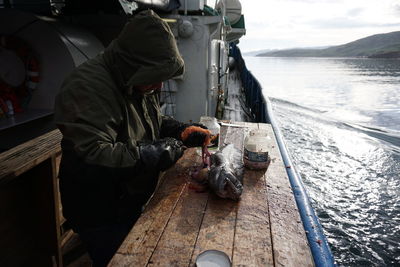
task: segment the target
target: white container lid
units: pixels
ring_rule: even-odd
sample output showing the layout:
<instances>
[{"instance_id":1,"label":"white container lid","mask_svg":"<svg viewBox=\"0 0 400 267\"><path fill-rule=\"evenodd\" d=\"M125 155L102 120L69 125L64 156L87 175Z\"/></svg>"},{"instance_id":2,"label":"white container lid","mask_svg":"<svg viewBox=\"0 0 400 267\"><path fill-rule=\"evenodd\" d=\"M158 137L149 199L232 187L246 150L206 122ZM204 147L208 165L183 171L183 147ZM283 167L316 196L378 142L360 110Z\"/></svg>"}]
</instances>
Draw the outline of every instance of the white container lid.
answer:
<instances>
[{"instance_id":1,"label":"white container lid","mask_svg":"<svg viewBox=\"0 0 400 267\"><path fill-rule=\"evenodd\" d=\"M206 250L199 254L196 259L196 267L229 267L231 266L231 262L227 254L221 251L217 250Z\"/></svg>"}]
</instances>

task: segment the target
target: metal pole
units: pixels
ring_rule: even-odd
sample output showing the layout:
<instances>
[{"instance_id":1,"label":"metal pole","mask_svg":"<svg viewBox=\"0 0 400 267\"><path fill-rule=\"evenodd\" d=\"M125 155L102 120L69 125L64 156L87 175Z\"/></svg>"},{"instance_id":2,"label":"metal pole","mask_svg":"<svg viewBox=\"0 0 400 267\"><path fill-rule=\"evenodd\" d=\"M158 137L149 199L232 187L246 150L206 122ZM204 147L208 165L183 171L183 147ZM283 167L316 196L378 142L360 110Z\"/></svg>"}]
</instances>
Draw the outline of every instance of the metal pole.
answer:
<instances>
[{"instance_id":1,"label":"metal pole","mask_svg":"<svg viewBox=\"0 0 400 267\"><path fill-rule=\"evenodd\" d=\"M184 3L184 15L187 16L187 0L185 0Z\"/></svg>"}]
</instances>

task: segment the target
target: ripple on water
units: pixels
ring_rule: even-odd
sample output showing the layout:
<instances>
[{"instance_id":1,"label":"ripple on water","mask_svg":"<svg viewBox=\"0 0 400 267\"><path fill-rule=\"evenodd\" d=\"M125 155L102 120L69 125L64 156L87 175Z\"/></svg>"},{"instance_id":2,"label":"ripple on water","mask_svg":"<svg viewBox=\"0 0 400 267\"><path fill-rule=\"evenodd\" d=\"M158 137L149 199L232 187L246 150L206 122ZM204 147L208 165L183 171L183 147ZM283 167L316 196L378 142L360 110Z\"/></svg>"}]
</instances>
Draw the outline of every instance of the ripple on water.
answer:
<instances>
[{"instance_id":1,"label":"ripple on water","mask_svg":"<svg viewBox=\"0 0 400 267\"><path fill-rule=\"evenodd\" d=\"M311 116L301 116L288 122L284 122L287 116L295 117L296 112L281 110L277 113L288 148L303 180L332 249L335 258L339 265L348 266L367 266L374 265L379 266L392 265L399 262L400 248L398 244L400 239L399 219L400 185L398 177L400 160L383 144L351 129L336 129L337 125L319 119L322 125L315 122ZM355 142L362 150L356 151L349 144ZM340 134L340 138L334 135Z\"/></svg>"},{"instance_id":2,"label":"ripple on water","mask_svg":"<svg viewBox=\"0 0 400 267\"><path fill-rule=\"evenodd\" d=\"M400 60L364 59L278 58L246 57L246 64L262 85L266 96L272 97L273 106L289 151L305 185L332 249L336 262L341 266L400 266L400 188L400 86Z\"/></svg>"}]
</instances>

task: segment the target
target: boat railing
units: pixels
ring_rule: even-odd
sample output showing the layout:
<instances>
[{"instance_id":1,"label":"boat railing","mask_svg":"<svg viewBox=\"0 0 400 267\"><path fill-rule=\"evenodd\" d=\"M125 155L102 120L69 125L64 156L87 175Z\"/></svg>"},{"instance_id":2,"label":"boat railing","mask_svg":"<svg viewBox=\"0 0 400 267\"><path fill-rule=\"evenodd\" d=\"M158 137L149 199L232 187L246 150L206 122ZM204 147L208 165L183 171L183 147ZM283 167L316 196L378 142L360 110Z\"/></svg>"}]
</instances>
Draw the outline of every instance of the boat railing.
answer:
<instances>
[{"instance_id":1,"label":"boat railing","mask_svg":"<svg viewBox=\"0 0 400 267\"><path fill-rule=\"evenodd\" d=\"M244 90L246 101L256 122L266 122L270 123L273 129L290 182L304 227L312 254L316 266L335 266L333 256L321 225L313 209L308 195L301 178L292 162L285 144L284 139L273 113L272 104L268 97L263 95L261 85L247 68L239 48L235 44L231 43L230 48L230 54L234 59L242 80L242 85Z\"/></svg>"},{"instance_id":2,"label":"boat railing","mask_svg":"<svg viewBox=\"0 0 400 267\"><path fill-rule=\"evenodd\" d=\"M266 104L262 94L262 88L260 84L247 68L244 59L243 59L239 48L232 42L230 45L230 54L235 60L235 66L239 72L243 87L245 96L246 104L250 109L253 116L253 120L256 122L269 123L268 116L266 108Z\"/></svg>"}]
</instances>

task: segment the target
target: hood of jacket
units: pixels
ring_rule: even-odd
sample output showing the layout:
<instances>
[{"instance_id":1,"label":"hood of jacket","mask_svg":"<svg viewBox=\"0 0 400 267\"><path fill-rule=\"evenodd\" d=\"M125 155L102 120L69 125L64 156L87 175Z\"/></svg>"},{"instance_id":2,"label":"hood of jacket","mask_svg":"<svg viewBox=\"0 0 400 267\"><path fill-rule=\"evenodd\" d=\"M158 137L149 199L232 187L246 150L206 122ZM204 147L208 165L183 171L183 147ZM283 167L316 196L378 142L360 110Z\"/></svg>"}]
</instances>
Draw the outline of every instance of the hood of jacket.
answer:
<instances>
[{"instance_id":1,"label":"hood of jacket","mask_svg":"<svg viewBox=\"0 0 400 267\"><path fill-rule=\"evenodd\" d=\"M147 85L159 82L162 82L184 73L184 62L179 52L175 39L171 30L167 23L162 20L153 10L147 10L139 13L129 20L119 35L105 50L103 56L107 65L111 70L118 84L127 90L138 85Z\"/></svg>"}]
</instances>

